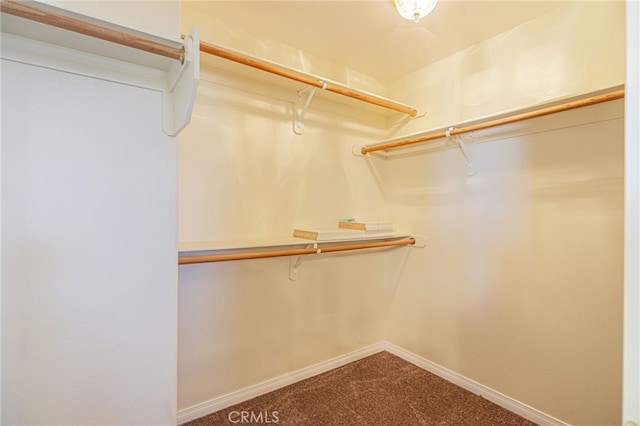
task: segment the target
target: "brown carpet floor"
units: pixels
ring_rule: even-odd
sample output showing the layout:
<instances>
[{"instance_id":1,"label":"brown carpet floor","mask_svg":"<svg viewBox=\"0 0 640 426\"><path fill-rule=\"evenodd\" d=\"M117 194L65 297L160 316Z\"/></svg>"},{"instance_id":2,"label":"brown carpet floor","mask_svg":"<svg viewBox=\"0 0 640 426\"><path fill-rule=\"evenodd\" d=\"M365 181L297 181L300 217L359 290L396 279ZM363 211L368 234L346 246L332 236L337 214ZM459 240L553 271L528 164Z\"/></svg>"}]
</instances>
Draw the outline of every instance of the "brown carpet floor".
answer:
<instances>
[{"instance_id":1,"label":"brown carpet floor","mask_svg":"<svg viewBox=\"0 0 640 426\"><path fill-rule=\"evenodd\" d=\"M368 357L209 415L185 424L191 426L259 424L333 426L349 426L364 425L368 426L467 425L479 426L490 425L535 425L533 423L402 359L387 352L382 352Z\"/></svg>"}]
</instances>

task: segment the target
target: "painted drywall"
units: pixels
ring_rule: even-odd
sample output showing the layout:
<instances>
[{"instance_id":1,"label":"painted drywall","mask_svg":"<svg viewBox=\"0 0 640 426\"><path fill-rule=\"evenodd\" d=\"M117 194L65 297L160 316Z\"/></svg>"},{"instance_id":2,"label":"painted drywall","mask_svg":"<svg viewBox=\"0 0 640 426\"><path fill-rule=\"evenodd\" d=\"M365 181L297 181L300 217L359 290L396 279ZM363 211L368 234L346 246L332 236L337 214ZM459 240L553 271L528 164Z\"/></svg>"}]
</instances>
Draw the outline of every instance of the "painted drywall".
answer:
<instances>
[{"instance_id":1,"label":"painted drywall","mask_svg":"<svg viewBox=\"0 0 640 426\"><path fill-rule=\"evenodd\" d=\"M82 15L122 26L128 31L133 30L170 40L180 40L180 2L172 0L157 1L153 0L103 1L91 1L46 0L41 2Z\"/></svg>"},{"instance_id":2,"label":"painted drywall","mask_svg":"<svg viewBox=\"0 0 640 426\"><path fill-rule=\"evenodd\" d=\"M386 252L362 255L353 253L302 259L298 281L289 281L289 258L278 258L180 267L179 342L179 410L213 400L242 389L351 352L381 340L383 328L384 276Z\"/></svg>"},{"instance_id":3,"label":"painted drywall","mask_svg":"<svg viewBox=\"0 0 640 426\"><path fill-rule=\"evenodd\" d=\"M380 137L385 127L385 117L347 111L315 98L306 116L304 135L294 135L290 99L292 92L203 71L192 121L179 137L179 229L181 241L261 240L291 236L294 227L336 227L340 218L353 217L384 220L385 206L380 191L365 162L351 154L352 145ZM303 258L298 281L289 280L289 258L279 258L180 266L179 275L179 409L185 409L275 377L345 354L381 340L383 335L384 288L386 269L386 251L365 254L352 253Z\"/></svg>"},{"instance_id":4,"label":"painted drywall","mask_svg":"<svg viewBox=\"0 0 640 426\"><path fill-rule=\"evenodd\" d=\"M180 240L187 241L265 238L287 235L295 225L332 226L338 218L351 216L393 220L399 227L427 237L427 250L324 257L303 261L301 281L288 281L288 260L272 259L180 267L179 409L184 409L353 350L386 337L395 344L561 420L578 424L616 424L620 416L622 235L622 111L618 103L500 130L501 137L487 131L480 149L480 174L466 178L460 153L454 150L400 156L389 160L353 158L350 148L389 136L448 126L459 122L624 83L624 5L612 3L572 4L394 82L382 91L384 83L358 77L364 88L415 104L428 115L388 130L385 119L339 111L314 99L304 136L292 135L291 105L296 95L233 77L213 75L203 77L191 126L180 136ZM292 66L348 82L323 61L200 15L188 3L183 10L183 28L201 22L203 38Z\"/></svg>"},{"instance_id":5,"label":"painted drywall","mask_svg":"<svg viewBox=\"0 0 640 426\"><path fill-rule=\"evenodd\" d=\"M570 2L554 11L433 64L390 83L392 97L404 100L427 115L413 120L404 127L393 129L400 135L437 128L447 128L458 124L547 102L624 84L625 42L624 20L625 12L624 2L611 1L607 2Z\"/></svg>"},{"instance_id":6,"label":"painted drywall","mask_svg":"<svg viewBox=\"0 0 640 426\"><path fill-rule=\"evenodd\" d=\"M236 50L248 55L252 55L263 60L270 61L330 80L345 84L353 88L373 93L383 97L388 95L388 86L387 82L368 75L365 70L355 70L312 53L293 47L282 42L271 39L267 35L247 31L225 21L216 12L216 2L188 1L181 1L182 32L188 31L193 25L199 28L201 40L207 42ZM256 74L252 74L252 78L256 78ZM247 12L250 13L250 5Z\"/></svg>"},{"instance_id":7,"label":"painted drywall","mask_svg":"<svg viewBox=\"0 0 640 426\"><path fill-rule=\"evenodd\" d=\"M479 172L474 176L464 175L464 159L457 149L392 157L380 168L390 219L428 237L425 251L414 253L392 291L394 295L388 318L388 338L393 343L569 424L592 425L615 425L621 422L621 376L623 228L623 102L619 102L552 116L490 132L476 132L472 139L485 141L479 145ZM396 95L416 102L428 98L428 115L409 124L402 132L451 126L463 121L624 83L624 4L617 2L580 2L540 18L392 83Z\"/></svg>"},{"instance_id":8,"label":"painted drywall","mask_svg":"<svg viewBox=\"0 0 640 426\"><path fill-rule=\"evenodd\" d=\"M304 135L293 134L294 104L298 99L296 92L304 86L279 88L277 80L264 85L261 73L238 68L212 71L206 67L221 65L202 54L203 71L191 124L179 137L179 241L268 240L291 236L294 227L335 227L340 218L384 220L386 208L377 182L368 162L352 155L352 147L380 139L386 134L387 116L315 97L305 115ZM298 281L289 280L289 258L281 258L181 266L179 274L179 330L178 405L180 410L211 401L260 382L310 366L378 342L384 337L384 284L387 280L386 252L375 251L303 258ZM182 16L183 32L194 25L200 28L201 39L381 95L387 94L385 82L280 43L242 31L203 11L198 2L183 2Z\"/></svg>"},{"instance_id":9,"label":"painted drywall","mask_svg":"<svg viewBox=\"0 0 640 426\"><path fill-rule=\"evenodd\" d=\"M258 239L291 236L293 226L336 226L338 218L370 216L370 220L380 220L384 214L384 203L375 181L370 177L367 164L351 154L352 144L358 145L380 136L385 127L385 117L353 112L344 107L314 98L305 116L304 135L296 135L293 131L293 113L291 99L295 99L295 91L280 89L203 70L191 124L180 137L179 152L180 185L179 190L179 229L181 242L244 239Z\"/></svg>"},{"instance_id":10,"label":"painted drywall","mask_svg":"<svg viewBox=\"0 0 640 426\"><path fill-rule=\"evenodd\" d=\"M2 59L2 425L63 424L104 425L110 424L171 425L176 423L177 306L176 221L176 141L162 131L162 93Z\"/></svg>"},{"instance_id":11,"label":"painted drywall","mask_svg":"<svg viewBox=\"0 0 640 426\"><path fill-rule=\"evenodd\" d=\"M637 166L640 162L640 124L638 120L630 119L625 121L625 266L624 315L624 356L623 405L623 424L640 423L640 265L638 261L640 257L640 172ZM626 20L627 50L625 111L628 117L640 117L640 3L627 1Z\"/></svg>"}]
</instances>

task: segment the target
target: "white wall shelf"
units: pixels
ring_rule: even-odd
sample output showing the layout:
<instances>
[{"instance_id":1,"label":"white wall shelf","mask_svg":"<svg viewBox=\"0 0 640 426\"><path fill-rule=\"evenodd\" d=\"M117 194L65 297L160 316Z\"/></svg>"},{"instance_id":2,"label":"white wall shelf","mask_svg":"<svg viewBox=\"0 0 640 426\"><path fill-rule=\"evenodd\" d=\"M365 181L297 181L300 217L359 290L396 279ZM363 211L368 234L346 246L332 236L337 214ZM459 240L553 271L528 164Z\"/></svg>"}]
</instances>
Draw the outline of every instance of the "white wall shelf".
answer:
<instances>
[{"instance_id":1,"label":"white wall shelf","mask_svg":"<svg viewBox=\"0 0 640 426\"><path fill-rule=\"evenodd\" d=\"M3 0L0 4L2 37L2 59L91 77L119 83L161 91L163 95L163 129L169 136L175 136L189 123L194 102L199 78L199 35L195 29L182 40L168 40L37 2L19 2ZM160 51L182 51L181 58L169 57ZM141 45L149 45L149 51L141 50ZM101 34L107 34L103 39L99 38Z\"/></svg>"},{"instance_id":2,"label":"white wall shelf","mask_svg":"<svg viewBox=\"0 0 640 426\"><path fill-rule=\"evenodd\" d=\"M210 262L286 256L297 256L307 254L318 254L341 251L391 247L403 245L410 245L414 247L426 247L425 238L421 236L413 236L409 234L401 233L392 236L377 237L369 235L356 238L326 241L318 241L292 237L287 237L265 240L242 240L211 242L179 243L179 264L205 263Z\"/></svg>"},{"instance_id":3,"label":"white wall shelf","mask_svg":"<svg viewBox=\"0 0 640 426\"><path fill-rule=\"evenodd\" d=\"M362 90L357 89L324 77L309 73L271 61L253 56L227 47L218 46L205 42L201 42L200 47L201 52L208 53L201 58L203 67L234 76L253 80L277 87L291 90L296 96L297 112L293 120L297 120L304 110L303 105L307 103L312 105L311 98L318 98L345 105L355 109L361 109L374 114L386 116L400 116L407 118L422 116L415 108L406 104ZM301 134L300 126L295 133Z\"/></svg>"},{"instance_id":4,"label":"white wall shelf","mask_svg":"<svg viewBox=\"0 0 640 426\"><path fill-rule=\"evenodd\" d=\"M560 99L531 108L512 111L494 116L485 117L478 120L466 123L461 123L445 128L425 131L371 145L359 147L353 146L352 153L357 156L364 156L370 153L384 151L383 157L388 158L388 151L398 148L403 148L434 141L452 141L457 136L469 135L473 132L481 131L536 118L617 100L624 99L625 87L622 85L565 99ZM463 148L459 140L449 145ZM469 158L466 159L470 163Z\"/></svg>"}]
</instances>

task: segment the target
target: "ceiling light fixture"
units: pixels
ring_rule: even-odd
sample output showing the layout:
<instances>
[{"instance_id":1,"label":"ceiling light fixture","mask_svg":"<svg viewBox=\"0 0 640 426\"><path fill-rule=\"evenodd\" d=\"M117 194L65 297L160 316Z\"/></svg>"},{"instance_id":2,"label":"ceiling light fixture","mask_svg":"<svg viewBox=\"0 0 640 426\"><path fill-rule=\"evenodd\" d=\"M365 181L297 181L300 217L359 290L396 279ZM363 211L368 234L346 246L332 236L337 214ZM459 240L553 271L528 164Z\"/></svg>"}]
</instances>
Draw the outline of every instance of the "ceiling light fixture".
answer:
<instances>
[{"instance_id":1,"label":"ceiling light fixture","mask_svg":"<svg viewBox=\"0 0 640 426\"><path fill-rule=\"evenodd\" d=\"M438 0L395 0L395 5L398 12L404 19L412 20L417 23L434 9Z\"/></svg>"}]
</instances>

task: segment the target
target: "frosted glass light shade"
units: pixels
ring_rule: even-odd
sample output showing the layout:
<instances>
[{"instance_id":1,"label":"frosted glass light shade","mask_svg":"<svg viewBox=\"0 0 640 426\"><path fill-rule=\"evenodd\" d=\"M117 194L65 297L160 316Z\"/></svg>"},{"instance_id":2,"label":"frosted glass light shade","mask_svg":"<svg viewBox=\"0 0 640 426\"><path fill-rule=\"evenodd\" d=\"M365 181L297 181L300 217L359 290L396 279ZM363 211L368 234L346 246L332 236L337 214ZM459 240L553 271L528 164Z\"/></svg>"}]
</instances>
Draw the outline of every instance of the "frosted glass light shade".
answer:
<instances>
[{"instance_id":1,"label":"frosted glass light shade","mask_svg":"<svg viewBox=\"0 0 640 426\"><path fill-rule=\"evenodd\" d=\"M395 0L395 5L398 12L404 19L412 20L417 23L424 17L428 15L435 7L438 0Z\"/></svg>"}]
</instances>

